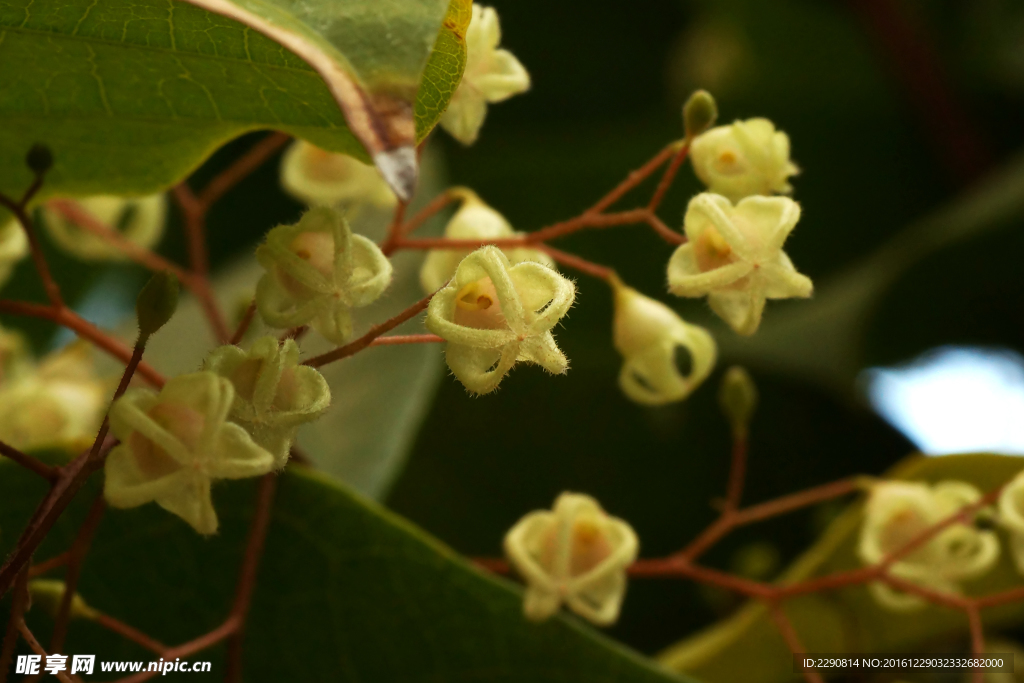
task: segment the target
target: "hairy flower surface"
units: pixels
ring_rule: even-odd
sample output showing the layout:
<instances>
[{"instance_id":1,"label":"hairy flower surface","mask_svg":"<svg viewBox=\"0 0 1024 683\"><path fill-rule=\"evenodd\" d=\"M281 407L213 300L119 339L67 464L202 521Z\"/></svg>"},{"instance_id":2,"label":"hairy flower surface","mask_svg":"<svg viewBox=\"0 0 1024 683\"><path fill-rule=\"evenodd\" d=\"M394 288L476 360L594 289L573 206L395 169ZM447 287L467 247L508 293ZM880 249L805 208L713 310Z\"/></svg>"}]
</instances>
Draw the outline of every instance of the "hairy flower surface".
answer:
<instances>
[{"instance_id":1,"label":"hairy flower surface","mask_svg":"<svg viewBox=\"0 0 1024 683\"><path fill-rule=\"evenodd\" d=\"M10 339L6 333L1 341L6 349L4 375L0 388L0 440L22 450L57 448L74 451L87 447L92 441L101 422L108 398L108 385L98 377L94 367L92 347L86 342L75 342L43 359L38 367L34 367L16 338Z\"/></svg>"},{"instance_id":2,"label":"hairy flower surface","mask_svg":"<svg viewBox=\"0 0 1024 683\"><path fill-rule=\"evenodd\" d=\"M127 198L104 195L75 200L80 209L136 245L148 249L154 246L162 237L166 223L167 207L165 195L161 193L138 198ZM123 251L100 237L84 229L57 209L44 204L42 208L43 221L48 233L55 243L71 255L86 261L127 261L128 257Z\"/></svg>"},{"instance_id":3,"label":"hairy flower surface","mask_svg":"<svg viewBox=\"0 0 1024 683\"><path fill-rule=\"evenodd\" d=\"M213 480L254 477L271 472L275 468L274 456L254 442L241 426L226 421L234 400L234 390L231 382L211 372L198 372L170 379L159 394L147 389L131 389L113 404L110 415L111 431L122 443L111 451L106 461L104 494L108 503L116 508L130 508L153 502L183 519L201 534L214 534L218 527L218 519L212 502L211 485Z\"/></svg>"},{"instance_id":4,"label":"hairy flower surface","mask_svg":"<svg viewBox=\"0 0 1024 683\"><path fill-rule=\"evenodd\" d=\"M470 254L459 265L450 283L433 297L428 308L426 327L447 341L446 359L450 369L470 392L481 394L493 391L517 361L533 362L556 374L565 373L569 362L556 345L551 330L567 312L575 297L575 287L572 282L544 265L527 261L513 266L498 248L488 246Z\"/></svg>"},{"instance_id":5,"label":"hairy flower surface","mask_svg":"<svg viewBox=\"0 0 1024 683\"><path fill-rule=\"evenodd\" d=\"M970 484L958 481L945 481L932 485L921 483L890 481L874 485L868 500L858 548L860 559L868 565L877 564L919 536L926 530L954 514L963 507L977 502L981 497L980 492ZM932 589L950 593L959 593L958 582L980 576L993 566L999 556L999 543L995 532L977 529L973 524L957 523L944 529L891 565L889 574ZM895 610L911 610L926 604L920 597L895 590L882 583L873 583L870 589L881 604Z\"/></svg>"},{"instance_id":6,"label":"hairy flower surface","mask_svg":"<svg viewBox=\"0 0 1024 683\"><path fill-rule=\"evenodd\" d=\"M1004 487L999 499L997 509L999 522L1010 534L1010 550L1018 571L1024 574L1024 470Z\"/></svg>"},{"instance_id":7,"label":"hairy flower surface","mask_svg":"<svg viewBox=\"0 0 1024 683\"><path fill-rule=\"evenodd\" d=\"M257 249L256 256L267 272L258 283L256 295L257 307L262 318L272 327L287 328L309 324L327 339L338 344L344 343L352 333L351 309L365 306L376 300L391 283L392 265L372 241L360 235L353 235L347 223L337 210L326 207L316 207L307 212L296 225L276 226L267 236L265 243Z\"/></svg>"},{"instance_id":8,"label":"hairy flower surface","mask_svg":"<svg viewBox=\"0 0 1024 683\"><path fill-rule=\"evenodd\" d=\"M697 136L691 144L690 155L696 174L711 192L725 196L734 202L752 195L786 194L793 190L787 179L799 171L790 160L790 144L788 136L784 132L776 131L773 123L761 117L713 128Z\"/></svg>"},{"instance_id":9,"label":"hairy flower surface","mask_svg":"<svg viewBox=\"0 0 1024 683\"><path fill-rule=\"evenodd\" d=\"M488 104L499 102L526 91L530 86L530 77L527 71L511 52L497 47L502 42L498 15L495 9L474 4L471 21L466 34L467 60L463 78L440 122L441 126L464 145L472 144L477 138L486 116Z\"/></svg>"},{"instance_id":10,"label":"hairy flower surface","mask_svg":"<svg viewBox=\"0 0 1024 683\"><path fill-rule=\"evenodd\" d=\"M615 310L613 325L613 339L615 347L623 357L624 361L619 377L620 386L630 399L646 405L660 405L685 399L704 381L715 365L717 348L713 337L703 328L687 323L669 307L636 291L614 278L613 283ZM676 364L676 352L682 346L690 355L690 372L684 376Z\"/></svg>"},{"instance_id":11,"label":"hairy flower surface","mask_svg":"<svg viewBox=\"0 0 1024 683\"><path fill-rule=\"evenodd\" d=\"M487 240L513 237L519 235L502 215L484 202L472 191L462 189L460 193L463 204L446 225L444 236L449 239L470 239ZM434 292L446 284L454 274L460 262L471 252L467 250L436 249L429 252L420 271L420 281L426 293ZM543 264L553 269L557 268L554 260L542 250L523 247L501 249L512 264L530 261Z\"/></svg>"},{"instance_id":12,"label":"hairy flower surface","mask_svg":"<svg viewBox=\"0 0 1024 683\"><path fill-rule=\"evenodd\" d=\"M22 259L29 254L29 243L23 227L16 219L12 219L0 225L0 288L7 283L16 264Z\"/></svg>"},{"instance_id":13,"label":"hairy flower surface","mask_svg":"<svg viewBox=\"0 0 1024 683\"><path fill-rule=\"evenodd\" d=\"M315 368L299 365L300 348L292 338L280 343L275 337L266 336L255 341L248 352L230 344L213 350L203 367L231 381L234 388L234 399L230 414L231 419L246 429L256 443L274 455L276 467L281 468L287 463L290 449L299 425L315 420L329 407L331 396L327 382Z\"/></svg>"},{"instance_id":14,"label":"hairy flower surface","mask_svg":"<svg viewBox=\"0 0 1024 683\"><path fill-rule=\"evenodd\" d=\"M302 140L296 140L286 151L282 158L280 177L282 186L286 192L298 200L310 206L325 206L344 207L351 213L364 204L388 209L396 204L397 198L375 167L367 165L348 155L328 152Z\"/></svg>"},{"instance_id":15,"label":"hairy flower surface","mask_svg":"<svg viewBox=\"0 0 1024 683\"><path fill-rule=\"evenodd\" d=\"M800 206L786 197L748 197L734 206L723 196L703 192L691 200L684 218L684 231L689 241L677 249L668 263L669 291L680 296L693 297L707 296L711 308L739 334L751 335L759 328L766 300L810 296L814 286L809 278L797 272L782 246L800 218Z\"/></svg>"},{"instance_id":16,"label":"hairy flower surface","mask_svg":"<svg viewBox=\"0 0 1024 683\"><path fill-rule=\"evenodd\" d=\"M591 496L564 492L556 500L552 511L535 511L523 517L506 535L504 543L505 551L515 568L527 583L524 605L524 614L533 621L542 621L556 613L562 603L581 616L599 625L611 624L617 619L627 584L626 568L636 560L639 545L636 534L626 522L608 515Z\"/></svg>"}]
</instances>

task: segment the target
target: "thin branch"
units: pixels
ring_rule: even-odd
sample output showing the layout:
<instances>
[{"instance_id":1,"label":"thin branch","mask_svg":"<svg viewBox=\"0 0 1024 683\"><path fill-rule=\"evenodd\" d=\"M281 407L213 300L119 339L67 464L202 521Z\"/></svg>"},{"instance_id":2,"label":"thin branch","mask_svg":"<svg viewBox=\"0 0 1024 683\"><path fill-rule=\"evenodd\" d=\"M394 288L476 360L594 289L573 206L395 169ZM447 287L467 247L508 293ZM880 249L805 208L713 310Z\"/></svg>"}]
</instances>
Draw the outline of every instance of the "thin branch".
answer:
<instances>
[{"instance_id":1,"label":"thin branch","mask_svg":"<svg viewBox=\"0 0 1024 683\"><path fill-rule=\"evenodd\" d=\"M631 172L623 181L584 213L589 214L596 214L601 213L614 204L625 195L644 181L677 152L678 143L674 142L665 147L641 167Z\"/></svg>"},{"instance_id":2,"label":"thin branch","mask_svg":"<svg viewBox=\"0 0 1024 683\"><path fill-rule=\"evenodd\" d=\"M119 635L139 645L144 648L162 656L166 653L168 647L160 641L156 640L139 630L109 615L102 613L97 613L93 619L94 622L110 631Z\"/></svg>"},{"instance_id":3,"label":"thin branch","mask_svg":"<svg viewBox=\"0 0 1024 683\"><path fill-rule=\"evenodd\" d=\"M731 459L724 512L726 514L733 514L740 507L745 481L748 450L748 437L746 433L738 433L733 435Z\"/></svg>"},{"instance_id":4,"label":"thin branch","mask_svg":"<svg viewBox=\"0 0 1024 683\"><path fill-rule=\"evenodd\" d=\"M860 478L851 478L830 483L788 495L769 501L738 510L734 518L734 523L737 527L781 515L798 509L846 495L858 491L860 487Z\"/></svg>"},{"instance_id":5,"label":"thin branch","mask_svg":"<svg viewBox=\"0 0 1024 683\"><path fill-rule=\"evenodd\" d=\"M374 340L419 314L426 309L434 294L432 293L390 319L373 327L365 334L357 340L316 357L306 360L303 364L316 368L355 354L371 345Z\"/></svg>"},{"instance_id":6,"label":"thin branch","mask_svg":"<svg viewBox=\"0 0 1024 683\"><path fill-rule=\"evenodd\" d=\"M798 656L807 654L790 620L779 603L772 601L767 604L769 613L792 653ZM823 683L823 679L815 669L808 667L803 667L804 678L809 683Z\"/></svg>"},{"instance_id":7,"label":"thin branch","mask_svg":"<svg viewBox=\"0 0 1024 683\"><path fill-rule=\"evenodd\" d=\"M408 206L407 202L399 201L396 205L392 220L388 228L386 236L380 245L380 249L385 256L392 254L396 249L402 234L403 223L406 212Z\"/></svg>"},{"instance_id":8,"label":"thin branch","mask_svg":"<svg viewBox=\"0 0 1024 683\"><path fill-rule=\"evenodd\" d=\"M0 205L11 211L21 225L29 242L32 258L36 269L51 305L56 308L64 308L64 303L59 287L53 277L41 248L33 222L27 211L27 203L35 193L41 187L43 176L37 175L33 184L25 194L20 202L15 202L0 192Z\"/></svg>"},{"instance_id":9,"label":"thin branch","mask_svg":"<svg viewBox=\"0 0 1024 683\"><path fill-rule=\"evenodd\" d=\"M23 638L29 645L31 649L45 661L48 656L47 651L43 648L22 618L18 620L18 628ZM64 683L74 683L74 681L67 673L61 672L56 673L56 678Z\"/></svg>"},{"instance_id":10,"label":"thin branch","mask_svg":"<svg viewBox=\"0 0 1024 683\"><path fill-rule=\"evenodd\" d=\"M70 558L70 551L66 551L60 554L40 563L31 566L29 570L29 578L33 579L50 571L66 565Z\"/></svg>"},{"instance_id":11,"label":"thin branch","mask_svg":"<svg viewBox=\"0 0 1024 683\"><path fill-rule=\"evenodd\" d=\"M31 471L50 482L54 482L58 475L56 468L46 464L31 456L26 454L0 440L0 455L5 456L19 465Z\"/></svg>"},{"instance_id":12,"label":"thin branch","mask_svg":"<svg viewBox=\"0 0 1024 683\"><path fill-rule=\"evenodd\" d=\"M450 188L436 197L404 224L400 230L399 237L404 237L415 231L427 221L446 207L451 203L462 199L463 195L454 188Z\"/></svg>"},{"instance_id":13,"label":"thin branch","mask_svg":"<svg viewBox=\"0 0 1024 683\"><path fill-rule=\"evenodd\" d=\"M405 345L410 344L439 343L447 341L439 336L432 334L417 334L415 335L395 335L378 337L371 342L369 346Z\"/></svg>"},{"instance_id":14,"label":"thin branch","mask_svg":"<svg viewBox=\"0 0 1024 683\"><path fill-rule=\"evenodd\" d=\"M185 182L175 186L172 193L182 212L190 264L194 282L191 289L197 298L215 336L219 342L225 343L231 338L231 333L214 297L209 281L209 265L205 223L207 207L199 200Z\"/></svg>"},{"instance_id":15,"label":"thin branch","mask_svg":"<svg viewBox=\"0 0 1024 683\"><path fill-rule=\"evenodd\" d=\"M232 345L238 345L248 330L254 318L256 311L256 300L254 298L247 308L238 326L228 343Z\"/></svg>"},{"instance_id":16,"label":"thin branch","mask_svg":"<svg viewBox=\"0 0 1024 683\"><path fill-rule=\"evenodd\" d=\"M648 211L653 213L657 210L674 180L679 168L686 158L688 154L690 146L688 141L678 148L656 189L656 190L647 206Z\"/></svg>"},{"instance_id":17,"label":"thin branch","mask_svg":"<svg viewBox=\"0 0 1024 683\"><path fill-rule=\"evenodd\" d=\"M985 642L983 626L978 608L972 605L965 610L968 618L972 650L975 659L983 657L985 653ZM972 683L983 683L984 679L983 668L975 666L972 672Z\"/></svg>"},{"instance_id":18,"label":"thin branch","mask_svg":"<svg viewBox=\"0 0 1024 683\"><path fill-rule=\"evenodd\" d=\"M18 624L21 620L30 603L28 588L29 573L27 567L21 571L17 577L10 615L0 653L0 683L6 683L13 661L13 657L17 644Z\"/></svg>"},{"instance_id":19,"label":"thin branch","mask_svg":"<svg viewBox=\"0 0 1024 683\"><path fill-rule=\"evenodd\" d=\"M288 135L280 132L275 132L268 135L258 142L248 151L215 177L205 186L196 199L198 204L203 210L207 210L230 190L261 166L292 138Z\"/></svg>"},{"instance_id":20,"label":"thin branch","mask_svg":"<svg viewBox=\"0 0 1024 683\"><path fill-rule=\"evenodd\" d=\"M594 263L576 255L555 249L546 245L540 245L539 249L543 251L553 258L556 262L586 274L603 280L608 281L615 275L615 271L609 267Z\"/></svg>"},{"instance_id":21,"label":"thin branch","mask_svg":"<svg viewBox=\"0 0 1024 683\"><path fill-rule=\"evenodd\" d=\"M94 501L72 544L64 580L64 590L55 620L54 628L50 644L50 652L62 652L71 613L72 602L76 593L83 563L104 513L106 509L106 504L101 492Z\"/></svg>"}]
</instances>

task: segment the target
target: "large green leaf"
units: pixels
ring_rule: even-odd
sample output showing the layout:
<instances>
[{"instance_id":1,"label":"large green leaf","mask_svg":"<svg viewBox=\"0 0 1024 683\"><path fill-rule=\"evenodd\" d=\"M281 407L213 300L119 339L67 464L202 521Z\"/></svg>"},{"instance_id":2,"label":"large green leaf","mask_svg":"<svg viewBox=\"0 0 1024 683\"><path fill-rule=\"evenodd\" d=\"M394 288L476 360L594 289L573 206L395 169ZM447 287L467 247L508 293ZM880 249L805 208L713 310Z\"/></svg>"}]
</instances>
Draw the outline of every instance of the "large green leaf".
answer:
<instances>
[{"instance_id":1,"label":"large green leaf","mask_svg":"<svg viewBox=\"0 0 1024 683\"><path fill-rule=\"evenodd\" d=\"M967 634L967 621L963 612L930 605L916 612L895 613L879 606L862 585L837 591L804 596L785 602L785 608L807 651L833 653L918 651L941 638ZM660 659L675 670L685 671L711 682L774 683L793 679L792 660L789 650L763 606L752 602L729 618L681 642L664 653ZM969 481L985 492L1005 483L1024 467L1020 458L985 454L971 454L938 458L912 457L893 470L890 476L895 479L935 482L950 479ZM853 505L831 525L820 541L791 566L779 581L785 583L860 567L855 548L861 520L861 504ZM986 575L966 585L967 594L989 594L1021 585L1021 578L1006 550L1006 536L1002 536L1004 552L997 566ZM996 627L1024 621L1024 605L1018 603L984 611L985 626Z\"/></svg>"},{"instance_id":2,"label":"large green leaf","mask_svg":"<svg viewBox=\"0 0 1024 683\"><path fill-rule=\"evenodd\" d=\"M13 0L0 6L0 191L16 194L31 181L22 159L30 143L43 141L54 150L56 163L44 191L51 194L148 193L180 180L224 142L249 130L272 128L305 138L324 148L380 161L390 148L406 149L435 124L461 77L465 59L464 28L468 21L466 0L435 0L338 0L314 3L255 1L243 3L165 0ZM338 94L341 82L348 83L349 100ZM382 169L395 173L395 156ZM259 33L285 42L292 51Z\"/></svg>"},{"instance_id":3,"label":"large green leaf","mask_svg":"<svg viewBox=\"0 0 1024 683\"><path fill-rule=\"evenodd\" d=\"M519 589L478 569L400 518L345 491L320 474L292 469L281 476L243 648L246 681L372 681L376 683L420 681L651 683L683 680L569 617L557 617L540 626L523 619ZM134 625L167 643L179 643L219 624L229 606L254 498L253 481L217 487L215 497L222 524L220 535L203 540L178 519L152 505L131 511L109 511L100 528L84 569L80 591L93 606ZM44 490L35 477L7 461L0 463L2 550L6 552ZM89 623L72 624L67 651L97 654L100 660L149 659L153 656ZM65 549L97 489L98 479L84 490L47 539L38 556L47 557ZM224 668L220 647L193 658L213 661L213 675L195 680L222 680ZM32 612L29 623L46 639L50 617Z\"/></svg>"}]
</instances>

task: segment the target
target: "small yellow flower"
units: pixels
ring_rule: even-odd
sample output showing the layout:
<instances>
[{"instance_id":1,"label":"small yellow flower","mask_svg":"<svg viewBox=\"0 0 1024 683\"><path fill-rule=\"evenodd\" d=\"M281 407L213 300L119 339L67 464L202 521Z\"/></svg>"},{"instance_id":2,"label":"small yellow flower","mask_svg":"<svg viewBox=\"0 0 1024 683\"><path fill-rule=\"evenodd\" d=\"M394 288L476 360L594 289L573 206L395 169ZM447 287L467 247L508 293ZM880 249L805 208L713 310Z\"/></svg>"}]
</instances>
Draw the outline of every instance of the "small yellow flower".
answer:
<instances>
[{"instance_id":1,"label":"small yellow flower","mask_svg":"<svg viewBox=\"0 0 1024 683\"><path fill-rule=\"evenodd\" d=\"M378 298L391 283L392 265L375 244L361 235L353 235L346 221L337 210L327 207L316 207L307 212L296 225L277 226L267 236L265 243L256 250L256 257L267 272L258 283L256 297L258 311L265 322L272 327L287 328L308 324L329 340L338 344L344 343L352 333L351 309L366 306Z\"/></svg>"},{"instance_id":2,"label":"small yellow flower","mask_svg":"<svg viewBox=\"0 0 1024 683\"><path fill-rule=\"evenodd\" d=\"M867 565L877 564L915 539L924 531L954 514L963 507L977 502L981 497L980 492L970 484L958 481L945 481L932 485L921 483L888 481L875 484L865 506L865 515L858 547L859 558ZM944 529L894 563L889 570L892 575L942 592L959 593L959 582L981 576L995 564L1001 549L995 532L977 529L973 524L958 523ZM894 610L904 611L918 608L926 604L921 598L895 590L881 582L871 584L870 588L879 603Z\"/></svg>"},{"instance_id":3,"label":"small yellow flower","mask_svg":"<svg viewBox=\"0 0 1024 683\"><path fill-rule=\"evenodd\" d=\"M470 254L459 265L450 283L433 297L428 308L426 327L447 341L446 358L450 369L470 392L481 394L493 391L517 361L533 362L556 374L565 373L569 363L556 345L551 330L567 312L575 297L575 288L572 282L549 268L537 263L525 262L512 266L506 256L496 247L488 246Z\"/></svg>"},{"instance_id":4,"label":"small yellow flower","mask_svg":"<svg viewBox=\"0 0 1024 683\"><path fill-rule=\"evenodd\" d=\"M210 372L199 372L176 377L168 381L159 394L147 389L131 389L113 404L110 415L111 432L122 442L109 453L106 463L104 495L109 504L117 508L130 508L153 502L186 521L199 533L207 535L217 532L218 520L211 496L211 484L214 479L238 479L263 475L275 469L274 457L254 442L241 426L226 421L234 399L234 390L231 382Z\"/></svg>"},{"instance_id":5,"label":"small yellow flower","mask_svg":"<svg viewBox=\"0 0 1024 683\"><path fill-rule=\"evenodd\" d=\"M348 155L325 151L305 141L297 140L286 151L282 158L280 180L285 191L298 200L310 206L329 206L347 209L351 216L361 205L369 205L387 209L395 205L398 199L375 167L367 165Z\"/></svg>"},{"instance_id":6,"label":"small yellow flower","mask_svg":"<svg viewBox=\"0 0 1024 683\"><path fill-rule=\"evenodd\" d=\"M679 296L696 297L707 295L711 308L739 334L751 335L759 328L766 300L811 296L814 286L809 278L797 272L782 246L800 218L800 207L796 202L784 197L748 197L734 206L723 196L703 192L691 200L684 218L684 230L689 242L679 247L668 262L669 291Z\"/></svg>"},{"instance_id":7,"label":"small yellow flower","mask_svg":"<svg viewBox=\"0 0 1024 683\"><path fill-rule=\"evenodd\" d=\"M454 191L461 195L462 205L445 227L444 236L449 239L488 240L513 237L519 235L502 215L484 202L470 190L461 188ZM420 271L420 280L425 292L434 292L447 283L454 274L458 265L471 251L467 250L436 249L429 252ZM543 251L526 247L502 248L511 264L531 261L556 269L555 261Z\"/></svg>"},{"instance_id":8,"label":"small yellow flower","mask_svg":"<svg viewBox=\"0 0 1024 683\"><path fill-rule=\"evenodd\" d=\"M636 560L639 546L636 534L626 522L608 515L591 496L563 492L556 500L552 511L534 511L523 517L506 535L504 543L505 551L515 568L527 583L523 612L531 621L543 621L556 613L563 602L573 611L596 624L607 625L617 620L627 584L626 569Z\"/></svg>"},{"instance_id":9,"label":"small yellow flower","mask_svg":"<svg viewBox=\"0 0 1024 683\"><path fill-rule=\"evenodd\" d=\"M761 117L713 128L697 136L691 144L690 155L696 174L711 192L725 196L734 203L748 196L757 195L788 194L793 190L787 179L799 171L790 160L790 144L788 136L784 132L776 131L773 122Z\"/></svg>"},{"instance_id":10,"label":"small yellow flower","mask_svg":"<svg viewBox=\"0 0 1024 683\"><path fill-rule=\"evenodd\" d=\"M717 349L714 339L705 329L685 322L669 307L634 290L615 278L612 282L615 306L613 337L615 347L625 359L619 378L621 388L631 400L647 405L660 405L685 399L704 381L715 365ZM676 365L675 354L680 346L690 353L691 369L688 375L683 376Z\"/></svg>"},{"instance_id":11,"label":"small yellow flower","mask_svg":"<svg viewBox=\"0 0 1024 683\"><path fill-rule=\"evenodd\" d=\"M524 67L509 51L497 48L501 40L501 35L498 15L495 9L474 4L472 17L466 36L467 60L463 78L440 122L441 126L463 144L469 145L475 142L486 117L488 104L499 102L526 91L530 86L530 76Z\"/></svg>"},{"instance_id":12,"label":"small yellow flower","mask_svg":"<svg viewBox=\"0 0 1024 683\"><path fill-rule=\"evenodd\" d=\"M147 249L152 248L162 237L166 222L167 208L165 194L157 194L138 198L127 198L104 195L75 200L80 209L134 244ZM127 261L128 257L123 251L102 238L84 229L57 209L42 205L43 223L54 242L66 252L84 261Z\"/></svg>"}]
</instances>

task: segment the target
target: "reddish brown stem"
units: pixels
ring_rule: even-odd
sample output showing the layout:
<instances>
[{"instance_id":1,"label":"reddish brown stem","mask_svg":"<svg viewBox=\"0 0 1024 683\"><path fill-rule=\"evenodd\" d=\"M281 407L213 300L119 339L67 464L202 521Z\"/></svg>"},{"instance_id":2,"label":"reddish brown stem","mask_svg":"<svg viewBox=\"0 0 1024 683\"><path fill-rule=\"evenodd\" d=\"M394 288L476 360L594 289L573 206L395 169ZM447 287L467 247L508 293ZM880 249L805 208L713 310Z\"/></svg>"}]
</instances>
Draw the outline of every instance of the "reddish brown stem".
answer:
<instances>
[{"instance_id":1,"label":"reddish brown stem","mask_svg":"<svg viewBox=\"0 0 1024 683\"><path fill-rule=\"evenodd\" d=\"M13 660L13 656L17 645L18 625L29 605L30 600L27 586L29 578L27 567L18 574L10 616L0 652L0 683L6 683Z\"/></svg>"},{"instance_id":2,"label":"reddish brown stem","mask_svg":"<svg viewBox=\"0 0 1024 683\"><path fill-rule=\"evenodd\" d=\"M369 346L403 345L408 344L441 343L445 341L442 337L432 334L417 334L415 335L395 335L378 337L371 342Z\"/></svg>"},{"instance_id":3,"label":"reddish brown stem","mask_svg":"<svg viewBox=\"0 0 1024 683\"><path fill-rule=\"evenodd\" d=\"M851 478L830 483L802 491L759 504L738 510L733 520L736 526L744 525L763 520L815 504L829 500L857 491L859 487L859 479Z\"/></svg>"},{"instance_id":4,"label":"reddish brown stem","mask_svg":"<svg viewBox=\"0 0 1024 683\"><path fill-rule=\"evenodd\" d=\"M983 625L977 606L971 605L965 610L968 620L971 637L972 651L975 658L980 658L984 656L985 652L985 643ZM974 667L972 673L972 683L983 683L984 679L983 670L979 667Z\"/></svg>"},{"instance_id":5,"label":"reddish brown stem","mask_svg":"<svg viewBox=\"0 0 1024 683\"><path fill-rule=\"evenodd\" d=\"M50 645L50 652L62 652L71 613L71 607L78 585L84 560L106 508L106 504L101 492L94 501L70 549L70 555L64 580L65 587L57 613Z\"/></svg>"},{"instance_id":6,"label":"reddish brown stem","mask_svg":"<svg viewBox=\"0 0 1024 683\"><path fill-rule=\"evenodd\" d=\"M42 657L44 662L49 654L38 641L23 619L19 619L18 624L18 629L22 637L34 652ZM76 683L68 674L63 672L56 673L56 678L64 683Z\"/></svg>"},{"instance_id":7,"label":"reddish brown stem","mask_svg":"<svg viewBox=\"0 0 1024 683\"><path fill-rule=\"evenodd\" d=\"M787 644L791 652L795 655L802 655L806 653L797 633L788 617L779 603L770 601L767 606L770 615ZM815 669L808 667L803 667L804 679L809 683L823 683L823 679Z\"/></svg>"},{"instance_id":8,"label":"reddish brown stem","mask_svg":"<svg viewBox=\"0 0 1024 683\"><path fill-rule=\"evenodd\" d=\"M399 233L399 237L404 237L414 232L428 220L438 213L451 203L459 200L463 197L460 193L449 190L437 196L403 225Z\"/></svg>"},{"instance_id":9,"label":"reddish brown stem","mask_svg":"<svg viewBox=\"0 0 1024 683\"><path fill-rule=\"evenodd\" d=\"M110 631L119 635L159 655L163 656L169 648L166 645L152 638L146 634L127 624L106 614L98 613L93 619L94 622Z\"/></svg>"},{"instance_id":10,"label":"reddish brown stem","mask_svg":"<svg viewBox=\"0 0 1024 683\"><path fill-rule=\"evenodd\" d=\"M254 298L247 308L237 328L229 341L230 345L238 345L249 328L254 318L256 311L256 302Z\"/></svg>"},{"instance_id":11,"label":"reddish brown stem","mask_svg":"<svg viewBox=\"0 0 1024 683\"><path fill-rule=\"evenodd\" d=\"M744 433L733 433L733 440L726 501L724 511L728 514L734 513L740 506L745 482L748 448L748 434Z\"/></svg>"},{"instance_id":12,"label":"reddish brown stem","mask_svg":"<svg viewBox=\"0 0 1024 683\"><path fill-rule=\"evenodd\" d=\"M647 206L647 208L652 214L657 210L673 182L680 167L688 155L690 145L687 141L677 150L658 185L655 192Z\"/></svg>"},{"instance_id":13,"label":"reddish brown stem","mask_svg":"<svg viewBox=\"0 0 1024 683\"><path fill-rule=\"evenodd\" d=\"M63 308L64 304L59 286L53 278L39 242L33 222L27 211L27 203L39 188L42 182L42 175L37 175L33 184L25 194L20 202L15 202L0 193L0 205L10 210L21 225L29 242L32 259L49 301L54 308Z\"/></svg>"},{"instance_id":14,"label":"reddish brown stem","mask_svg":"<svg viewBox=\"0 0 1024 683\"><path fill-rule=\"evenodd\" d=\"M588 214L595 214L603 212L644 181L671 157L676 153L676 143L672 143L664 148L640 168L632 172L621 183L584 213Z\"/></svg>"},{"instance_id":15,"label":"reddish brown stem","mask_svg":"<svg viewBox=\"0 0 1024 683\"><path fill-rule=\"evenodd\" d=\"M401 201L396 205L392 220L387 231L387 236L380 245L380 249L385 256L392 254L397 248L398 241L400 240L403 230L403 223L408 204Z\"/></svg>"},{"instance_id":16,"label":"reddish brown stem","mask_svg":"<svg viewBox=\"0 0 1024 683\"><path fill-rule=\"evenodd\" d=\"M66 565L70 557L70 551L66 551L58 555L40 563L31 566L29 573L29 578L32 579L44 574L52 570Z\"/></svg>"},{"instance_id":17,"label":"reddish brown stem","mask_svg":"<svg viewBox=\"0 0 1024 683\"><path fill-rule=\"evenodd\" d=\"M225 343L230 339L231 333L214 297L209 281L209 266L205 224L207 208L184 182L174 187L173 194L182 212L193 282L191 290L197 298L215 336L219 342Z\"/></svg>"},{"instance_id":18,"label":"reddish brown stem","mask_svg":"<svg viewBox=\"0 0 1024 683\"><path fill-rule=\"evenodd\" d=\"M196 199L197 203L205 212L225 194L261 166L291 139L289 135L279 132L275 132L268 135L258 142L248 151L215 177L205 186Z\"/></svg>"},{"instance_id":19,"label":"reddish brown stem","mask_svg":"<svg viewBox=\"0 0 1024 683\"><path fill-rule=\"evenodd\" d=\"M31 471L50 482L54 482L58 475L56 468L42 462L1 441L0 442L0 455L5 456L19 465Z\"/></svg>"},{"instance_id":20,"label":"reddish brown stem","mask_svg":"<svg viewBox=\"0 0 1024 683\"><path fill-rule=\"evenodd\" d=\"M434 294L432 293L406 309L392 318L371 328L368 332L358 339L348 344L316 357L306 360L304 364L315 368L351 356L368 347L376 339L414 317L426 309Z\"/></svg>"},{"instance_id":21,"label":"reddish brown stem","mask_svg":"<svg viewBox=\"0 0 1024 683\"><path fill-rule=\"evenodd\" d=\"M557 262L578 271L609 282L615 275L614 269L598 264L594 263L576 255L561 251L545 245L540 245L539 248L550 256Z\"/></svg>"}]
</instances>

